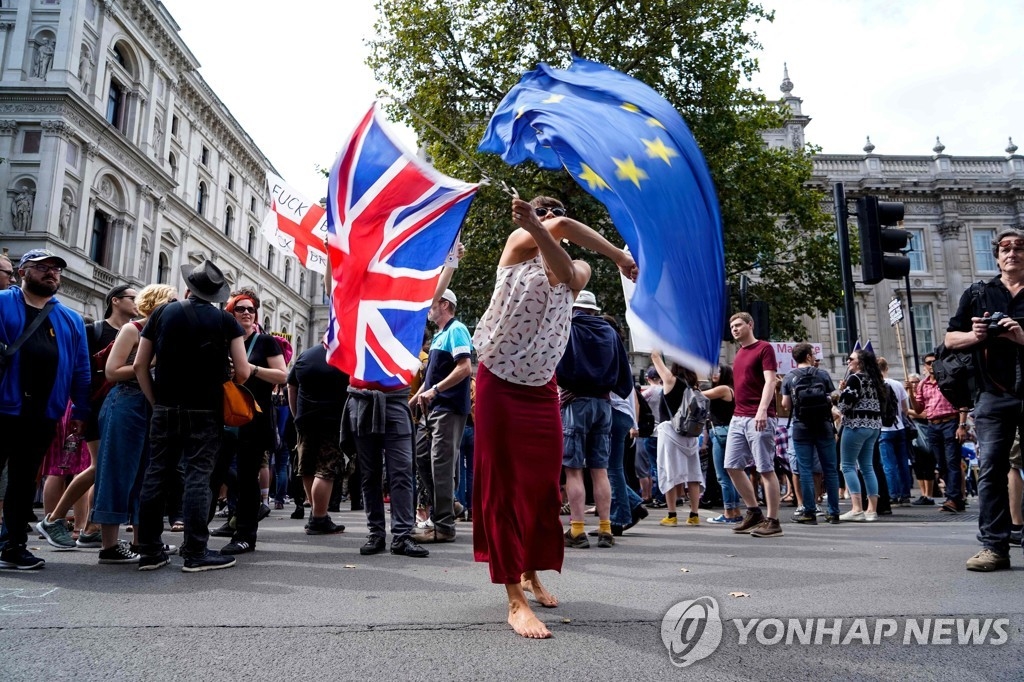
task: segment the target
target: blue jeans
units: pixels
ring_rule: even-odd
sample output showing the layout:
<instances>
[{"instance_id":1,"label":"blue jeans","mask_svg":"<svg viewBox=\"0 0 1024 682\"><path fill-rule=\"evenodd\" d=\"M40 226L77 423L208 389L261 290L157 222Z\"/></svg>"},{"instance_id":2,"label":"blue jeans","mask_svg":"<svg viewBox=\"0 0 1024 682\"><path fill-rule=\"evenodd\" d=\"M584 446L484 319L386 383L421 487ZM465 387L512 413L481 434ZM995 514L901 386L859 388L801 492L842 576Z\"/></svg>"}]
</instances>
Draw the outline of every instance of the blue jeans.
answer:
<instances>
[{"instance_id":1,"label":"blue jeans","mask_svg":"<svg viewBox=\"0 0 1024 682\"><path fill-rule=\"evenodd\" d=\"M473 425L467 424L464 429L460 449L459 483L456 497L468 511L472 507L473 487L475 429Z\"/></svg>"},{"instance_id":2,"label":"blue jeans","mask_svg":"<svg viewBox=\"0 0 1024 682\"><path fill-rule=\"evenodd\" d=\"M979 472L978 494L979 500L979 529L982 541L985 547L1003 556L1008 554L1011 521L1007 481L1009 470L1009 452L1015 436L1021 429L1024 413L1024 405L1021 400L1010 395L982 392L976 405L975 414L975 423L978 442Z\"/></svg>"},{"instance_id":3,"label":"blue jeans","mask_svg":"<svg viewBox=\"0 0 1024 682\"><path fill-rule=\"evenodd\" d=\"M858 465L866 487L866 492L869 497L878 496L878 482L874 471L873 462L874 446L880 433L879 429L863 428L844 428L840 442L841 466L850 495L861 495L860 482L857 475Z\"/></svg>"},{"instance_id":4,"label":"blue jeans","mask_svg":"<svg viewBox=\"0 0 1024 682\"><path fill-rule=\"evenodd\" d=\"M827 499L827 512L831 515L839 515L838 496L838 476L836 443L833 431L829 429L819 434L815 434L810 440L801 440L793 439L793 446L798 462L798 473L800 478L801 494L804 501L805 512L814 513L816 498L813 473L815 456L817 456L822 469ZM852 477L856 480L855 472Z\"/></svg>"},{"instance_id":5,"label":"blue jeans","mask_svg":"<svg viewBox=\"0 0 1024 682\"><path fill-rule=\"evenodd\" d=\"M184 462L184 485L182 509L185 528L181 553L185 557L205 556L209 537L208 518L211 498L210 478L221 447L223 428L223 418L220 412L168 407L157 405L153 409L150 425L151 456L141 491L139 537L141 554L154 555L162 552L162 535L166 492L176 489L179 462Z\"/></svg>"},{"instance_id":6,"label":"blue jeans","mask_svg":"<svg viewBox=\"0 0 1024 682\"><path fill-rule=\"evenodd\" d=\"M645 460L648 466L649 476L651 479L651 499L664 502L664 496L658 486L657 463L657 438L653 436L643 439L643 448Z\"/></svg>"},{"instance_id":7,"label":"blue jeans","mask_svg":"<svg viewBox=\"0 0 1024 682\"><path fill-rule=\"evenodd\" d=\"M632 509L643 503L641 497L627 485L624 469L624 459L628 434L633 425L633 421L629 416L618 410L612 409L612 424L610 438L611 444L607 470L611 491L610 523L626 526L632 522Z\"/></svg>"},{"instance_id":8,"label":"blue jeans","mask_svg":"<svg viewBox=\"0 0 1024 682\"><path fill-rule=\"evenodd\" d=\"M97 455L94 495L91 522L101 524L124 524L137 515L136 503L131 494L136 485L142 463L148 459L148 427L150 406L138 383L119 383L112 388L103 403L99 417L101 437Z\"/></svg>"},{"instance_id":9,"label":"blue jeans","mask_svg":"<svg viewBox=\"0 0 1024 682\"><path fill-rule=\"evenodd\" d=\"M881 431L879 438L879 449L883 468L892 498L902 498L910 496L911 478L906 436L901 428L895 431Z\"/></svg>"},{"instance_id":10,"label":"blue jeans","mask_svg":"<svg viewBox=\"0 0 1024 682\"><path fill-rule=\"evenodd\" d=\"M712 452L713 460L716 476L722 491L723 505L726 510L736 509L740 508L740 497L725 468L724 463L725 446L728 433L728 425L716 426L711 430Z\"/></svg>"},{"instance_id":11,"label":"blue jeans","mask_svg":"<svg viewBox=\"0 0 1024 682\"><path fill-rule=\"evenodd\" d=\"M930 424L928 430L928 445L935 457L939 471L945 482L945 499L960 502L963 478L961 466L962 460L961 444L956 437L958 422L957 418L940 424Z\"/></svg>"}]
</instances>

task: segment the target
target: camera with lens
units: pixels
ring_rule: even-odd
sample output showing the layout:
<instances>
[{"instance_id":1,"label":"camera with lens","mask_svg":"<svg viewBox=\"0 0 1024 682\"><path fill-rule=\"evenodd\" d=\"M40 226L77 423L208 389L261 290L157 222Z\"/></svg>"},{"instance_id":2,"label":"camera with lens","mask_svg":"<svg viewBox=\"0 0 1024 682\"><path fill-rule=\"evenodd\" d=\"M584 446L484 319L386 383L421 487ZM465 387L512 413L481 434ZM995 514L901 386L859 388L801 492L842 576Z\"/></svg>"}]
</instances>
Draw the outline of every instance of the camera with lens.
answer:
<instances>
[{"instance_id":1,"label":"camera with lens","mask_svg":"<svg viewBox=\"0 0 1024 682\"><path fill-rule=\"evenodd\" d=\"M997 335L1006 331L1005 327L1001 326L998 321L1010 317L1006 314L1001 312L997 312L992 314L986 319L988 323L987 333L993 335Z\"/></svg>"}]
</instances>

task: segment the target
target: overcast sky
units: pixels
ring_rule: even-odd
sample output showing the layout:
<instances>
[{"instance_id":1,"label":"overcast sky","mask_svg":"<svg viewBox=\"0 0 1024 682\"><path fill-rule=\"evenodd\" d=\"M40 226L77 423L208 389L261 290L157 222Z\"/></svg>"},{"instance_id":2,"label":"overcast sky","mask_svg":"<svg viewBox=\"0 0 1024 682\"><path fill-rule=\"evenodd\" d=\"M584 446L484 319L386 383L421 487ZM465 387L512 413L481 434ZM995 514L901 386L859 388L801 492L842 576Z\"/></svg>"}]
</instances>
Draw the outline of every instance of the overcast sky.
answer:
<instances>
[{"instance_id":1,"label":"overcast sky","mask_svg":"<svg viewBox=\"0 0 1024 682\"><path fill-rule=\"evenodd\" d=\"M930 154L939 135L949 155L1003 155L1010 135L1024 148L1021 102L1024 97L1024 43L1018 33L1024 22L1024 1L1007 0L766 0L765 5L776 10L775 22L756 27L764 48L758 56L761 71L752 84L777 99L785 61L795 87L793 93L804 100L803 113L812 118L806 138L827 153L860 153L868 134L880 154ZM327 166L370 103L378 87L364 62L375 19L373 0L291 0L286 3L267 0L163 0L181 28L181 36L201 64L201 74L288 182L315 199L326 194L325 181L314 172L317 164Z\"/></svg>"}]
</instances>

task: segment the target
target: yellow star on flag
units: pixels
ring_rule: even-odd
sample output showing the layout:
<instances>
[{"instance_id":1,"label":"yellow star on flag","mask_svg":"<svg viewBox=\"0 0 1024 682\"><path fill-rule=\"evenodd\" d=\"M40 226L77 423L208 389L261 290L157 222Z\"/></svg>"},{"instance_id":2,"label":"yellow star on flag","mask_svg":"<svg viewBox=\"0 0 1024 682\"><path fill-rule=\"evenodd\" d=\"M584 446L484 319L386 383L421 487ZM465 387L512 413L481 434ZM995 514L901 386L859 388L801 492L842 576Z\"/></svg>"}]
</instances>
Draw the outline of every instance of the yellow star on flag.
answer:
<instances>
[{"instance_id":1,"label":"yellow star on flag","mask_svg":"<svg viewBox=\"0 0 1024 682\"><path fill-rule=\"evenodd\" d=\"M565 95L559 94L552 94L541 103L560 103L564 99Z\"/></svg>"},{"instance_id":2,"label":"yellow star on flag","mask_svg":"<svg viewBox=\"0 0 1024 682\"><path fill-rule=\"evenodd\" d=\"M651 116L647 121L648 126L653 127L658 127L664 129L666 128L661 122Z\"/></svg>"},{"instance_id":3,"label":"yellow star on flag","mask_svg":"<svg viewBox=\"0 0 1024 682\"><path fill-rule=\"evenodd\" d=\"M640 188L640 181L649 178L648 174L642 169L637 167L631 156L624 159L611 158L617 167L616 176L619 180L629 180L638 188Z\"/></svg>"},{"instance_id":4,"label":"yellow star on flag","mask_svg":"<svg viewBox=\"0 0 1024 682\"><path fill-rule=\"evenodd\" d=\"M650 140L641 138L647 149L646 154L651 158L660 158L667 164L671 166L670 157L680 156L673 148L666 146L664 142L660 137L656 137L654 140Z\"/></svg>"},{"instance_id":5,"label":"yellow star on flag","mask_svg":"<svg viewBox=\"0 0 1024 682\"><path fill-rule=\"evenodd\" d=\"M587 182L590 190L599 189L610 189L610 187L591 167L584 163L581 163L581 167L583 172L578 175L579 179Z\"/></svg>"},{"instance_id":6,"label":"yellow star on flag","mask_svg":"<svg viewBox=\"0 0 1024 682\"><path fill-rule=\"evenodd\" d=\"M630 103L625 102L620 105L620 107L625 110L634 113L639 113L640 109L635 105Z\"/></svg>"},{"instance_id":7,"label":"yellow star on flag","mask_svg":"<svg viewBox=\"0 0 1024 682\"><path fill-rule=\"evenodd\" d=\"M526 105L521 105L517 111L515 119L516 118L517 119L524 115L526 109Z\"/></svg>"}]
</instances>

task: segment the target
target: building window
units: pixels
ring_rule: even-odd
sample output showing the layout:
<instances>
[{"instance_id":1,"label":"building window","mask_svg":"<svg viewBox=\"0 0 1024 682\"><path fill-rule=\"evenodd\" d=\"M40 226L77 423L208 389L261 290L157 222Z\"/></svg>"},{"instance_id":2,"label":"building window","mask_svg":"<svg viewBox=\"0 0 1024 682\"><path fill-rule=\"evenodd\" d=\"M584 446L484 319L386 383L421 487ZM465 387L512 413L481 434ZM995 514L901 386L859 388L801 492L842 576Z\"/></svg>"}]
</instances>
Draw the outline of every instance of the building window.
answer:
<instances>
[{"instance_id":1,"label":"building window","mask_svg":"<svg viewBox=\"0 0 1024 682\"><path fill-rule=\"evenodd\" d=\"M250 204L250 212L254 213L255 215L256 211L256 197L251 197Z\"/></svg>"},{"instance_id":2,"label":"building window","mask_svg":"<svg viewBox=\"0 0 1024 682\"><path fill-rule=\"evenodd\" d=\"M923 356L934 351L936 345L935 332L933 318L933 307L931 303L913 305L912 311L917 341L917 351L920 356Z\"/></svg>"},{"instance_id":3,"label":"building window","mask_svg":"<svg viewBox=\"0 0 1024 682\"><path fill-rule=\"evenodd\" d=\"M29 154L38 154L40 150L41 138L41 131L35 130L37 131L25 131L23 138L22 153Z\"/></svg>"},{"instance_id":4,"label":"building window","mask_svg":"<svg viewBox=\"0 0 1024 682\"><path fill-rule=\"evenodd\" d=\"M925 251L924 230L916 228L906 229L911 234L910 247L913 249L907 253L910 263L910 272L927 272L927 264Z\"/></svg>"},{"instance_id":5,"label":"building window","mask_svg":"<svg viewBox=\"0 0 1024 682\"><path fill-rule=\"evenodd\" d=\"M178 166L176 157L173 152L169 154L168 159L172 178L177 179Z\"/></svg>"},{"instance_id":6,"label":"building window","mask_svg":"<svg viewBox=\"0 0 1024 682\"><path fill-rule=\"evenodd\" d=\"M289 283L291 272L292 260L286 257L284 260L284 281L287 285Z\"/></svg>"},{"instance_id":7,"label":"building window","mask_svg":"<svg viewBox=\"0 0 1024 682\"><path fill-rule=\"evenodd\" d=\"M235 188L235 176L229 172L227 182L227 189L233 192Z\"/></svg>"},{"instance_id":8,"label":"building window","mask_svg":"<svg viewBox=\"0 0 1024 682\"><path fill-rule=\"evenodd\" d=\"M992 252L991 242L995 237L995 229L974 229L972 232L972 243L974 254L974 266L976 271L981 272L998 272L998 267Z\"/></svg>"},{"instance_id":9,"label":"building window","mask_svg":"<svg viewBox=\"0 0 1024 682\"><path fill-rule=\"evenodd\" d=\"M248 233L247 247L247 252L251 257L254 253L256 238L256 232L254 227L250 226Z\"/></svg>"},{"instance_id":10,"label":"building window","mask_svg":"<svg viewBox=\"0 0 1024 682\"><path fill-rule=\"evenodd\" d=\"M164 284L169 283L170 268L168 256L164 253L160 253L158 259L157 283Z\"/></svg>"},{"instance_id":11,"label":"building window","mask_svg":"<svg viewBox=\"0 0 1024 682\"><path fill-rule=\"evenodd\" d=\"M200 216L204 216L204 213L208 198L208 191L205 182L200 182L198 187L196 208L197 212Z\"/></svg>"},{"instance_id":12,"label":"building window","mask_svg":"<svg viewBox=\"0 0 1024 682\"><path fill-rule=\"evenodd\" d=\"M68 166L77 170L79 159L80 147L76 144L70 141L67 146L65 161Z\"/></svg>"},{"instance_id":13,"label":"building window","mask_svg":"<svg viewBox=\"0 0 1024 682\"><path fill-rule=\"evenodd\" d=\"M267 249L266 266L267 269L273 271L273 258L274 254L272 246L268 245Z\"/></svg>"},{"instance_id":14,"label":"building window","mask_svg":"<svg viewBox=\"0 0 1024 682\"><path fill-rule=\"evenodd\" d=\"M123 131L125 95L125 87L112 78L108 94L106 119L109 124Z\"/></svg>"},{"instance_id":15,"label":"building window","mask_svg":"<svg viewBox=\"0 0 1024 682\"><path fill-rule=\"evenodd\" d=\"M90 259L101 266L109 268L109 259L108 250L110 222L110 216L102 211L96 210L93 217L90 251Z\"/></svg>"},{"instance_id":16,"label":"building window","mask_svg":"<svg viewBox=\"0 0 1024 682\"><path fill-rule=\"evenodd\" d=\"M120 45L118 44L113 47L113 52L117 63L127 71L131 71L128 61Z\"/></svg>"},{"instance_id":17,"label":"building window","mask_svg":"<svg viewBox=\"0 0 1024 682\"><path fill-rule=\"evenodd\" d=\"M210 156L210 152L209 147L203 146L201 152L201 163L205 166L209 166Z\"/></svg>"},{"instance_id":18,"label":"building window","mask_svg":"<svg viewBox=\"0 0 1024 682\"><path fill-rule=\"evenodd\" d=\"M234 219L234 214L233 210L231 206L227 206L225 210L224 230L224 234L229 237L230 237Z\"/></svg>"},{"instance_id":19,"label":"building window","mask_svg":"<svg viewBox=\"0 0 1024 682\"><path fill-rule=\"evenodd\" d=\"M300 269L299 276L299 284L298 288L300 295L306 295L305 288L305 271Z\"/></svg>"},{"instance_id":20,"label":"building window","mask_svg":"<svg viewBox=\"0 0 1024 682\"><path fill-rule=\"evenodd\" d=\"M846 319L846 311L843 307L836 309L834 316L835 322L834 329L835 327L836 350L841 353L845 353L847 348L853 348L849 342L848 325Z\"/></svg>"},{"instance_id":21,"label":"building window","mask_svg":"<svg viewBox=\"0 0 1024 682\"><path fill-rule=\"evenodd\" d=\"M178 138L179 134L179 119L177 115L172 115L171 129L171 133L173 137Z\"/></svg>"}]
</instances>

